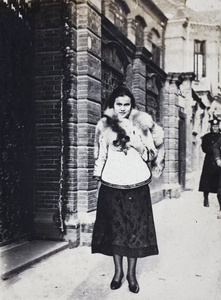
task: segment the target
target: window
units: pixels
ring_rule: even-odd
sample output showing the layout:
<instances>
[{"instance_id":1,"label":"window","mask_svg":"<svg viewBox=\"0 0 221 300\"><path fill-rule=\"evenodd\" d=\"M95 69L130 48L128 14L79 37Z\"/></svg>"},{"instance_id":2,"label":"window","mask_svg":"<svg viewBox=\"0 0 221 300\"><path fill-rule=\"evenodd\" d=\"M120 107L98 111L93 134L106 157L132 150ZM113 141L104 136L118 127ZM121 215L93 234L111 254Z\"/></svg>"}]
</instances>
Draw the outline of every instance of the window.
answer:
<instances>
[{"instance_id":1,"label":"window","mask_svg":"<svg viewBox=\"0 0 221 300\"><path fill-rule=\"evenodd\" d=\"M107 106L107 102L113 89L117 87L120 84L124 82L124 78L125 78L124 74L121 73L116 70L109 65L103 62L102 65L102 94L101 105L101 109L102 113L106 108Z\"/></svg>"},{"instance_id":2,"label":"window","mask_svg":"<svg viewBox=\"0 0 221 300\"><path fill-rule=\"evenodd\" d=\"M136 46L143 46L144 44L144 29L146 26L146 24L143 18L139 16L136 16L135 20L136 22Z\"/></svg>"},{"instance_id":3,"label":"window","mask_svg":"<svg viewBox=\"0 0 221 300\"><path fill-rule=\"evenodd\" d=\"M160 66L160 58L161 52L160 48L153 43L152 46L152 58L153 62L159 66Z\"/></svg>"},{"instance_id":4,"label":"window","mask_svg":"<svg viewBox=\"0 0 221 300\"><path fill-rule=\"evenodd\" d=\"M160 66L161 60L161 40L159 32L154 28L152 28L151 32L149 34L149 39L151 43L151 46L152 60L156 65Z\"/></svg>"},{"instance_id":5,"label":"window","mask_svg":"<svg viewBox=\"0 0 221 300\"><path fill-rule=\"evenodd\" d=\"M108 15L109 17L118 29L125 35L127 34L127 16L130 11L125 1L123 0L113 0L111 1L107 1L103 3L103 1L102 0L103 6L104 6L103 11L107 10L109 13Z\"/></svg>"},{"instance_id":6,"label":"window","mask_svg":"<svg viewBox=\"0 0 221 300\"><path fill-rule=\"evenodd\" d=\"M194 72L196 76L196 80L199 81L201 78L206 76L206 72L205 57L205 41L194 40Z\"/></svg>"},{"instance_id":7,"label":"window","mask_svg":"<svg viewBox=\"0 0 221 300\"><path fill-rule=\"evenodd\" d=\"M119 84L124 82L126 78L126 72L127 66L129 63L129 61L125 52L121 45L113 41L110 41L110 42L102 44L102 99L101 106L102 112L106 107L107 101L110 95L114 88L118 86Z\"/></svg>"}]
</instances>

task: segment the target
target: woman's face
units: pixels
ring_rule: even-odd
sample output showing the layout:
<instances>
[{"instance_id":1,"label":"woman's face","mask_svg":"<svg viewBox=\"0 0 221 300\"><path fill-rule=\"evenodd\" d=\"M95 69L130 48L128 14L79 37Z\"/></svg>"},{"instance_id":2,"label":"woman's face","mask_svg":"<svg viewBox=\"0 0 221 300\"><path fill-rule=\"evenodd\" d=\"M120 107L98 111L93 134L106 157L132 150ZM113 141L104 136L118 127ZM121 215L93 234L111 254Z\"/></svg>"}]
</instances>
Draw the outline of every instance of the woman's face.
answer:
<instances>
[{"instance_id":1,"label":"woman's face","mask_svg":"<svg viewBox=\"0 0 221 300\"><path fill-rule=\"evenodd\" d=\"M122 96L120 96L115 99L114 106L114 111L118 118L118 119L122 119L128 117L130 113L131 109L131 98L126 95Z\"/></svg>"}]
</instances>

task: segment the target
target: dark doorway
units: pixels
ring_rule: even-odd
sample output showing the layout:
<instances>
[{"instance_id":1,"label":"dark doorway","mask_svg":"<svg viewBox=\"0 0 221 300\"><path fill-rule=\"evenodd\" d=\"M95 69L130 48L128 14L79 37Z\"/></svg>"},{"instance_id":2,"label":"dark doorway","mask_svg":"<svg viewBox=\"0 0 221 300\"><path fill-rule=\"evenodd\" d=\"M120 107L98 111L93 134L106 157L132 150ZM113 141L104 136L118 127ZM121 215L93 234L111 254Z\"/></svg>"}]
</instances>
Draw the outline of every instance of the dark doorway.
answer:
<instances>
[{"instance_id":1,"label":"dark doorway","mask_svg":"<svg viewBox=\"0 0 221 300\"><path fill-rule=\"evenodd\" d=\"M4 3L0 6L0 105L1 108L0 113L0 245L13 241L19 238L29 236L33 230L33 154L34 144L33 130L34 126L32 92L32 36L30 24Z\"/></svg>"}]
</instances>

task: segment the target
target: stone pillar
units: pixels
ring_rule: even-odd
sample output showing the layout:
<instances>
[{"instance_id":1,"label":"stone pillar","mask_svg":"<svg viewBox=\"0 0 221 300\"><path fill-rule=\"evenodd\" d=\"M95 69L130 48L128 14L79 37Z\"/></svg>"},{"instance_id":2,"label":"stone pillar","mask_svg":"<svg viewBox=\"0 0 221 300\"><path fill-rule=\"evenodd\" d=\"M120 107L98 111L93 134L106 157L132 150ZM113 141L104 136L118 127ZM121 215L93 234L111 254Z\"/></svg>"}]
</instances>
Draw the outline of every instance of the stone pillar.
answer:
<instances>
[{"instance_id":1,"label":"stone pillar","mask_svg":"<svg viewBox=\"0 0 221 300\"><path fill-rule=\"evenodd\" d=\"M134 59L133 66L132 88L132 89L136 102L136 104L139 110L145 111L146 101L146 65L144 61L142 61L140 57L138 57Z\"/></svg>"},{"instance_id":2,"label":"stone pillar","mask_svg":"<svg viewBox=\"0 0 221 300\"><path fill-rule=\"evenodd\" d=\"M193 135L193 129L192 110L192 106L195 105L195 101L193 101L192 94L192 82L194 78L194 73L182 73L182 77L184 80L181 87L181 91L182 95L184 98L184 111L186 115L186 160L185 189L193 189L196 181L193 174L197 175L196 171L198 171L193 169L194 164L194 160L198 159L195 155L194 157L193 139L196 139Z\"/></svg>"},{"instance_id":3,"label":"stone pillar","mask_svg":"<svg viewBox=\"0 0 221 300\"><path fill-rule=\"evenodd\" d=\"M62 139L63 137L62 146L63 144L62 159L63 165L61 165L62 189L63 205L62 209L65 231L64 239L69 242L69 247L77 247L80 243L80 222L77 215L77 205L78 201L77 194L77 123L78 119L77 102L77 7L75 1L68 1L63 3L62 10L63 29L62 34L62 44L61 42L63 56L62 61L62 99L61 106L62 110L61 113L63 117L62 123Z\"/></svg>"},{"instance_id":4,"label":"stone pillar","mask_svg":"<svg viewBox=\"0 0 221 300\"><path fill-rule=\"evenodd\" d=\"M94 164L93 153L94 136L95 126L100 117L101 109L101 21L100 8L93 6L86 0L84 1L77 1L77 68L78 72L77 83L77 110L78 114L77 135L77 191L78 203L77 207L78 211L78 215L81 225L81 244L89 244L92 230L92 225L94 221L96 206L96 197L95 197L97 188L96 181L93 180L93 168Z\"/></svg>"},{"instance_id":5,"label":"stone pillar","mask_svg":"<svg viewBox=\"0 0 221 300\"><path fill-rule=\"evenodd\" d=\"M165 197L178 197L180 193L179 177L178 168L178 161L179 139L179 105L178 100L179 86L181 83L178 73L169 73L163 90L164 95L163 112L163 120L165 139L165 147L166 151L165 162L165 168L163 174L164 183Z\"/></svg>"}]
</instances>

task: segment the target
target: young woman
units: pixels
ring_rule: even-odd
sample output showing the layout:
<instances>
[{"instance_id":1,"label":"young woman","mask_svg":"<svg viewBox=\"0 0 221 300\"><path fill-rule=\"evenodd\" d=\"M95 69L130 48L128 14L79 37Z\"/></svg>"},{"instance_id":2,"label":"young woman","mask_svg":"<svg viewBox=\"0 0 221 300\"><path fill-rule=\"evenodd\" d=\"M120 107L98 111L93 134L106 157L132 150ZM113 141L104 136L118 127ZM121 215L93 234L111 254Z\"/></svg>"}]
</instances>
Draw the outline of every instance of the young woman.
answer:
<instances>
[{"instance_id":1,"label":"young woman","mask_svg":"<svg viewBox=\"0 0 221 300\"><path fill-rule=\"evenodd\" d=\"M129 290L134 293L139 293L139 286L136 277L136 268L137 258L158 254L158 250L150 194L148 185L151 180L151 171L147 163L152 161L152 169L158 177L164 168L163 130L154 122L149 114L136 110L134 97L130 90L124 86L119 86L113 92L110 97L107 110L104 112L104 116L98 123L96 127L95 138L95 157L94 176L100 183L98 199L96 220L94 226L92 241L92 253L101 253L105 255L113 256L115 271L110 287L114 290L120 288L124 274L123 269L123 256L127 257L128 265L127 276L126 276L129 286Z\"/></svg>"}]
</instances>

